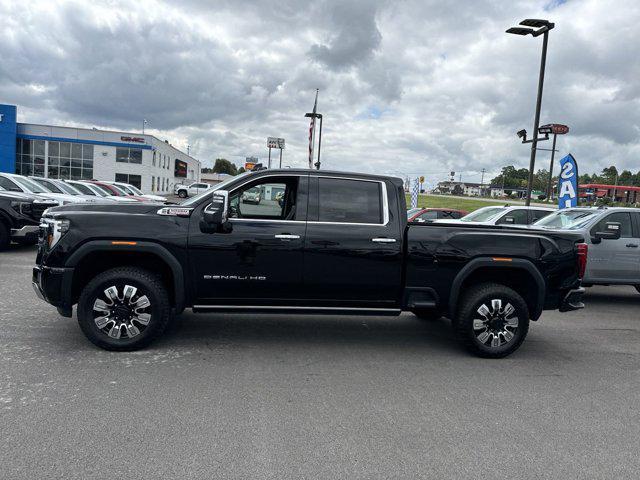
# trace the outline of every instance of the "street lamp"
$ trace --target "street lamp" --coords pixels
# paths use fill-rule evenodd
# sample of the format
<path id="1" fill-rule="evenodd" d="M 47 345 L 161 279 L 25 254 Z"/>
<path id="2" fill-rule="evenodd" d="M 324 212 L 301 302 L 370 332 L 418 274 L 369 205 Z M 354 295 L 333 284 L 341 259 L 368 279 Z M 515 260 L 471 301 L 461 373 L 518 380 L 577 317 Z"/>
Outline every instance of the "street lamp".
<path id="1" fill-rule="evenodd" d="M 534 125 L 534 137 L 531 142 L 531 150 L 529 172 L 525 205 L 529 206 L 531 194 L 535 164 L 535 160 L 538 137 L 537 137 L 539 126 L 541 104 L 545 69 L 547 48 L 549 31 L 554 28 L 555 24 L 546 20 L 536 19 L 526 19 L 519 23 L 525 27 L 512 27 L 505 32 L 513 34 L 524 36 L 531 34 L 534 38 L 543 35 L 543 41 L 539 77 Z M 519 137 L 522 131 L 517 133 Z"/>

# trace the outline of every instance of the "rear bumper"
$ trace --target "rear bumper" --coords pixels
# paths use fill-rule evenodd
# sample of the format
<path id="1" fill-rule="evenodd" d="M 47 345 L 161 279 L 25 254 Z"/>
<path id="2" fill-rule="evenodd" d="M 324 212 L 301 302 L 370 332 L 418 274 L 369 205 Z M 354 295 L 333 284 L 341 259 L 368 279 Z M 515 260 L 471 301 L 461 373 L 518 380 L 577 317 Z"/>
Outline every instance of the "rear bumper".
<path id="1" fill-rule="evenodd" d="M 584 308 L 584 304 L 582 301 L 583 296 L 586 290 L 582 287 L 578 287 L 569 291 L 565 296 L 560 305 L 559 310 L 560 312 L 564 312 L 576 310 Z"/>

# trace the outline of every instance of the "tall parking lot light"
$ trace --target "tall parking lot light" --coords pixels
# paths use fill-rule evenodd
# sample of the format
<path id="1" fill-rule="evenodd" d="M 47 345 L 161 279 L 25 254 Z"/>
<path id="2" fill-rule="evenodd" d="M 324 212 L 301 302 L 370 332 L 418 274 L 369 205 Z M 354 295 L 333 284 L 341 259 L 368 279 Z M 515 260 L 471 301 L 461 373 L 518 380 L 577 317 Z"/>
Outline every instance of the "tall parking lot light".
<path id="1" fill-rule="evenodd" d="M 555 24 L 546 20 L 536 19 L 526 19 L 519 23 L 525 27 L 512 27 L 505 31 L 507 33 L 525 36 L 531 34 L 534 38 L 543 34 L 543 41 L 537 94 L 537 98 L 533 133 L 534 131 L 534 137 L 532 141 L 531 150 L 529 171 L 525 204 L 530 206 L 530 200 L 534 174 L 536 150 L 538 138 L 537 137 L 539 126 L 540 114 L 543 88 L 546 60 L 548 37 L 549 31 L 554 28 Z"/>

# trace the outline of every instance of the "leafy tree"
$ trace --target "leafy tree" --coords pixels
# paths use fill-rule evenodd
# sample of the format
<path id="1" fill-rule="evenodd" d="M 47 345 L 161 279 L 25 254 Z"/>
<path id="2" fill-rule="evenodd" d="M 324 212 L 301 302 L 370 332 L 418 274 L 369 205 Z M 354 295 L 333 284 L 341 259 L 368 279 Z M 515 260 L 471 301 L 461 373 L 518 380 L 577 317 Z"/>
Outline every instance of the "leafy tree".
<path id="1" fill-rule="evenodd" d="M 236 165 L 226 159 L 218 158 L 215 162 L 214 166 L 212 170 L 213 173 L 222 173 L 231 175 L 235 176 L 238 173 Z"/>
<path id="2" fill-rule="evenodd" d="M 618 175 L 618 171 L 616 167 L 615 166 L 611 166 L 603 169 L 601 173 L 601 178 L 604 183 L 610 184 L 614 184 Z"/>
<path id="3" fill-rule="evenodd" d="M 618 178 L 618 184 L 621 185 L 629 186 L 633 185 L 633 183 L 634 175 L 628 170 L 623 170 L 620 174 Z"/>
<path id="4" fill-rule="evenodd" d="M 463 188 L 458 184 L 456 184 L 453 189 L 452 192 L 453 195 L 462 195 L 464 192 Z"/>
<path id="5" fill-rule="evenodd" d="M 238 170 L 238 174 L 244 173 L 246 171 L 244 167 L 241 166 Z"/>

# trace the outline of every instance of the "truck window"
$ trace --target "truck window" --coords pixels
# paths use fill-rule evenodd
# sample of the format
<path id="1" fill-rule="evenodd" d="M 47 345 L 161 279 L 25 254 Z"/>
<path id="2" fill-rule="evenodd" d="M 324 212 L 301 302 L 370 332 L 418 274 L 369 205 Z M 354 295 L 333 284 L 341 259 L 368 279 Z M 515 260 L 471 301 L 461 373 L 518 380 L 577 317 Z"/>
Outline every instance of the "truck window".
<path id="1" fill-rule="evenodd" d="M 631 216 L 629 212 L 618 212 L 608 215 L 601 220 L 592 228 L 591 233 L 593 235 L 598 231 L 604 231 L 607 222 L 619 222 L 621 225 L 621 238 L 632 238 L 632 231 Z"/>
<path id="2" fill-rule="evenodd" d="M 380 182 L 320 177 L 318 186 L 319 222 L 359 223 L 372 224 L 382 224 L 382 198 Z"/>
<path id="3" fill-rule="evenodd" d="M 294 220 L 296 210 L 295 206 L 298 180 L 295 176 L 280 180 L 265 179 L 260 183 L 242 187 L 232 192 L 230 196 L 230 218 L 253 219 Z"/>

